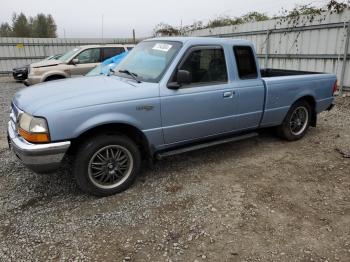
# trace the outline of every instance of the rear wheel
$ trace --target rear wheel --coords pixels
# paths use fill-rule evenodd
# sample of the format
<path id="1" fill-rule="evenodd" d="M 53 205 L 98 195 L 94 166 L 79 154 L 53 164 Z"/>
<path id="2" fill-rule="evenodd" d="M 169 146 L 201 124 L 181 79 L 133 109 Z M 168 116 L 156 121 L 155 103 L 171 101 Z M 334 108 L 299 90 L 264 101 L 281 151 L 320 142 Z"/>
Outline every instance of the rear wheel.
<path id="1" fill-rule="evenodd" d="M 84 143 L 80 148 L 77 153 L 74 169 L 74 174 L 78 184 L 83 191 L 98 196 L 106 196 L 121 192 L 130 187 L 138 174 L 140 168 L 141 158 L 139 150 L 135 143 L 127 137 L 122 135 L 113 135 L 109 136 L 105 135 L 100 135 Z"/>
<path id="2" fill-rule="evenodd" d="M 304 100 L 300 100 L 293 104 L 283 122 L 278 128 L 278 132 L 281 137 L 285 139 L 290 141 L 294 141 L 302 138 L 306 133 L 310 125 L 311 120 L 312 116 L 312 112 L 310 104 Z"/>

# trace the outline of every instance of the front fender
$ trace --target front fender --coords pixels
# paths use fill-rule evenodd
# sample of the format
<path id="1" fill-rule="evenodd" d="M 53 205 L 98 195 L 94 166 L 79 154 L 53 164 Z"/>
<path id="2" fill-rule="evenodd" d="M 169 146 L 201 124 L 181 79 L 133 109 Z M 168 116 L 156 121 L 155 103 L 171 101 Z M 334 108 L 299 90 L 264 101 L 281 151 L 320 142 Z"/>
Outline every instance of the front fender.
<path id="1" fill-rule="evenodd" d="M 140 103 L 136 101 L 130 101 L 126 103 L 115 103 L 85 107 L 60 111 L 52 111 L 46 115 L 48 122 L 50 131 L 50 135 L 53 141 L 61 141 L 74 139 L 89 130 L 102 125 L 111 124 L 126 124 L 134 127 L 146 134 L 150 139 L 158 141 L 161 136 L 160 114 L 158 105 L 154 110 L 146 112 L 137 110 L 135 106 Z"/>
<path id="2" fill-rule="evenodd" d="M 65 78 L 69 78 L 70 76 L 70 75 L 63 71 L 59 70 L 55 70 L 47 72 L 42 75 L 42 81 L 40 82 L 44 82 L 48 77 L 53 76 L 61 76 Z"/>
<path id="3" fill-rule="evenodd" d="M 125 124 L 130 125 L 140 130 L 142 130 L 142 126 L 140 122 L 128 115 L 121 113 L 116 113 L 118 112 L 114 113 L 108 113 L 100 114 L 88 119 L 85 121 L 81 123 L 74 129 L 72 134 L 73 138 L 75 138 L 79 136 L 85 132 L 96 127 L 107 124 Z"/>

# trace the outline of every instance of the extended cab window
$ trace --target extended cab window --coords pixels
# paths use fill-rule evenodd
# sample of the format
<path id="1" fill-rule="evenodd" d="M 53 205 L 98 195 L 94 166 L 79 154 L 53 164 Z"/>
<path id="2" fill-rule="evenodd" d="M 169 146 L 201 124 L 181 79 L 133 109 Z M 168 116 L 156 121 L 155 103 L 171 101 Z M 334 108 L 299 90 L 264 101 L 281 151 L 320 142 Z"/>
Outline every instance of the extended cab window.
<path id="1" fill-rule="evenodd" d="M 99 63 L 100 61 L 100 48 L 91 48 L 93 49 L 88 49 L 83 51 L 75 57 L 78 59 L 78 64 L 95 63 Z"/>
<path id="2" fill-rule="evenodd" d="M 107 59 L 122 53 L 126 51 L 125 50 L 124 47 L 105 47 L 107 48 L 103 48 L 103 54 L 102 61 L 106 60 Z"/>
<path id="3" fill-rule="evenodd" d="M 192 79 L 191 84 L 200 84 L 220 82 L 227 82 L 227 72 L 224 52 L 222 48 L 204 48 L 202 49 L 197 49 L 193 51 L 186 57 L 184 62 L 180 66 L 177 70 L 186 70 L 190 72 Z M 175 74 L 173 81 L 176 82 L 176 76 Z"/>
<path id="4" fill-rule="evenodd" d="M 253 79 L 257 78 L 258 74 L 257 73 L 257 69 L 254 55 L 251 47 L 247 46 L 234 46 L 234 52 L 236 60 L 238 71 L 238 72 L 240 79 Z"/>

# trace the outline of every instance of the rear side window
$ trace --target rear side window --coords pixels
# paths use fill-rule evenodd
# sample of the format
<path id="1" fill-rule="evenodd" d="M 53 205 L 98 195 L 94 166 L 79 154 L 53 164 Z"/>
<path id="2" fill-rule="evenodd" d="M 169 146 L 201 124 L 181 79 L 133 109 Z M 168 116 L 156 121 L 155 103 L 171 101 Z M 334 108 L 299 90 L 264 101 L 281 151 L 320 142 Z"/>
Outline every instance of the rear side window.
<path id="1" fill-rule="evenodd" d="M 102 61 L 103 61 L 107 59 L 122 53 L 125 51 L 124 47 L 105 47 L 107 48 L 103 48 L 103 56 Z"/>
<path id="2" fill-rule="evenodd" d="M 254 55 L 251 47 L 247 46 L 234 46 L 234 52 L 236 60 L 238 71 L 238 72 L 240 79 L 253 79 L 257 78 L 258 74 L 257 73 L 257 69 Z"/>
<path id="3" fill-rule="evenodd" d="M 222 48 L 205 48 L 201 49 L 197 49 L 193 51 L 189 54 L 185 60 L 178 69 L 181 70 L 185 70 L 189 71 L 192 77 L 191 84 L 200 84 L 220 82 L 227 82 L 227 72 L 225 59 L 224 52 Z M 175 74 L 173 81 L 176 82 L 176 76 Z"/>

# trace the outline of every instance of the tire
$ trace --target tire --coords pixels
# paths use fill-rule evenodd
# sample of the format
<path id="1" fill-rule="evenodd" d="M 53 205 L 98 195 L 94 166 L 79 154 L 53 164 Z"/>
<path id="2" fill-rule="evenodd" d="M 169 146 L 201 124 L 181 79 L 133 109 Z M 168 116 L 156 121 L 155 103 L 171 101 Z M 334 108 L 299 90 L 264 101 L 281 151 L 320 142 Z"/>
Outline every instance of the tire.
<path id="1" fill-rule="evenodd" d="M 132 140 L 125 136 L 121 135 L 100 135 L 93 137 L 81 145 L 77 151 L 73 171 L 76 180 L 78 185 L 83 191 L 96 196 L 104 197 L 119 193 L 129 188 L 133 183 L 139 172 L 141 163 L 141 155 L 137 146 Z"/>
<path id="2" fill-rule="evenodd" d="M 284 139 L 289 141 L 293 141 L 301 139 L 306 133 L 310 125 L 312 118 L 312 109 L 310 105 L 307 101 L 303 100 L 299 100 L 292 105 L 285 118 L 283 122 L 277 129 L 278 135 Z"/>

